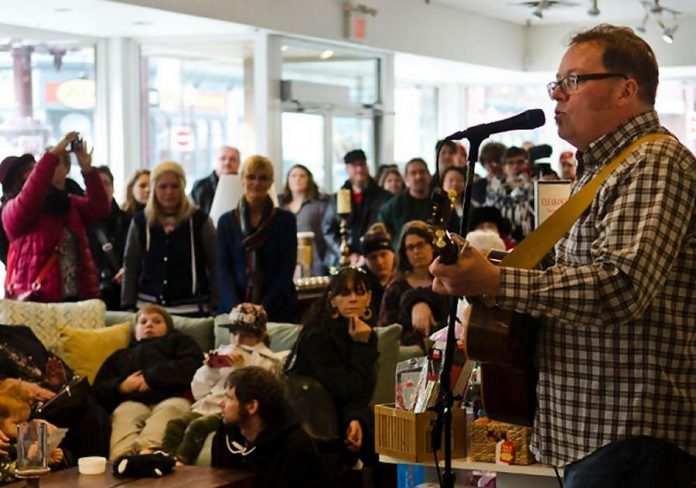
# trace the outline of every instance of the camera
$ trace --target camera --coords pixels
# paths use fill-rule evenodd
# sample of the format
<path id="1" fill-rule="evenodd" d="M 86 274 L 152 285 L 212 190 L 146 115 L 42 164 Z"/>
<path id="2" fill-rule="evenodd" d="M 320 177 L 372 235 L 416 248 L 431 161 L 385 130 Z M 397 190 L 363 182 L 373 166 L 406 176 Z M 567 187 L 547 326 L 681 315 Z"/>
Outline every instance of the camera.
<path id="1" fill-rule="evenodd" d="M 72 152 L 76 152 L 81 150 L 83 146 L 83 139 L 78 137 L 77 138 L 70 142 L 69 151 Z"/>

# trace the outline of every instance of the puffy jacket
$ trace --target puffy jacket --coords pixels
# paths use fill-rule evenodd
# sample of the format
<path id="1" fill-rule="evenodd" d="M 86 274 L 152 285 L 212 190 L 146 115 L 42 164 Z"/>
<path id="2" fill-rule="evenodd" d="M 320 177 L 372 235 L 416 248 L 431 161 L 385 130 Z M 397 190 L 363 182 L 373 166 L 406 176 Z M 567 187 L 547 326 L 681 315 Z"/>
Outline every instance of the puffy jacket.
<path id="1" fill-rule="evenodd" d="M 14 292 L 18 293 L 29 289 L 52 254 L 65 226 L 76 235 L 80 255 L 79 298 L 84 299 L 98 297 L 100 292 L 98 273 L 89 249 L 86 227 L 96 223 L 109 213 L 109 202 L 97 170 L 83 175 L 87 191 L 87 196 L 70 195 L 71 205 L 69 211 L 62 215 L 51 215 L 43 211 L 45 199 L 52 184 L 53 175 L 60 159 L 48 151 L 36 165 L 19 194 L 5 205 L 2 214 L 2 221 L 10 243 L 5 288 L 10 299 Z M 60 267 L 57 263 L 49 271 L 40 289 L 34 295 L 32 300 L 44 302 L 59 302 L 62 298 Z"/>

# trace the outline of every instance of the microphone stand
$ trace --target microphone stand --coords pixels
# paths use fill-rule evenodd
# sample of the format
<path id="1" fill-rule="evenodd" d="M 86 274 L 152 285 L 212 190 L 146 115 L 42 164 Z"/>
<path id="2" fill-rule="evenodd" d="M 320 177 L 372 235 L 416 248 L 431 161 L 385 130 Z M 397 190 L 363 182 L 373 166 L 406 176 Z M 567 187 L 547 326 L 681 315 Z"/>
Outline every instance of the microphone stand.
<path id="1" fill-rule="evenodd" d="M 452 410 L 455 398 L 452 391 L 451 378 L 456 339 L 455 332 L 457 317 L 457 307 L 460 297 L 451 296 L 449 303 L 449 319 L 443 365 L 440 374 L 440 389 L 437 403 L 434 408 L 437 414 L 432 433 L 432 439 L 433 451 L 437 451 L 440 445 L 442 431 L 444 428 L 444 469 L 440 483 L 440 488 L 453 488 L 455 483 L 455 474 L 452 468 Z M 483 137 L 471 137 L 470 142 L 470 147 L 468 155 L 467 178 L 464 197 L 462 217 L 460 223 L 459 235 L 464 236 L 468 226 L 469 214 L 471 203 L 475 164 L 478 157 L 480 145 L 488 136 Z"/>

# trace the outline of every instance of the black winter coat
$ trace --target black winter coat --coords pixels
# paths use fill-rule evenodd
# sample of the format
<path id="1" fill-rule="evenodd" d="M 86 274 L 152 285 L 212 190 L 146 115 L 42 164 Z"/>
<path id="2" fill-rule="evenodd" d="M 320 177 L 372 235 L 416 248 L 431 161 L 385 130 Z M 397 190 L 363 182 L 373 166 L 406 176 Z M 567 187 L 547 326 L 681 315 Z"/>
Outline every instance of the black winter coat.
<path id="1" fill-rule="evenodd" d="M 211 461 L 212 467 L 244 469 L 252 469 L 256 472 L 255 488 L 325 488 L 330 485 L 316 446 L 310 437 L 297 423 L 284 423 L 280 428 L 266 428 L 253 443 L 246 442 L 237 428 L 221 425 L 213 439 Z M 235 441 L 245 446 L 249 454 L 245 456 L 231 453 L 227 446 L 229 435 L 229 442 Z"/>
<path id="2" fill-rule="evenodd" d="M 107 359 L 100 369 L 95 379 L 93 387 L 98 401 L 111 413 L 121 402 L 129 400 L 152 405 L 171 397 L 190 397 L 190 384 L 195 373 L 202 363 L 203 355 L 197 343 L 190 337 L 174 329 L 162 337 L 144 339 L 138 342 L 133 339 L 129 347 L 115 352 Z M 119 392 L 119 384 L 133 373 L 141 370 L 149 387 L 148 391 L 123 394 Z"/>
<path id="3" fill-rule="evenodd" d="M 349 334 L 347 319 L 341 317 L 307 329 L 302 332 L 289 357 L 286 371 L 293 374 L 311 377 L 319 381 L 334 399 L 339 417 L 343 425 L 339 427 L 339 432 L 344 432 L 347 425 L 351 420 L 359 420 L 365 428 L 371 429 L 373 423 L 372 412 L 369 406 L 376 384 L 376 370 L 379 353 L 377 349 L 377 337 L 373 331 L 367 343 L 353 341 Z"/>
<path id="4" fill-rule="evenodd" d="M 363 191 L 362 202 L 357 208 L 353 208 L 348 220 L 349 227 L 348 232 L 348 242 L 351 252 L 360 252 L 360 239 L 372 224 L 376 222 L 380 210 L 384 203 L 391 198 L 392 194 L 380 187 L 371 177 L 367 186 Z M 340 256 L 340 220 L 337 214 L 337 197 L 335 193 L 330 198 L 322 223 L 322 227 L 327 247 L 324 260 L 326 267 L 337 266 Z M 350 181 L 346 181 L 342 188 L 353 190 Z"/>

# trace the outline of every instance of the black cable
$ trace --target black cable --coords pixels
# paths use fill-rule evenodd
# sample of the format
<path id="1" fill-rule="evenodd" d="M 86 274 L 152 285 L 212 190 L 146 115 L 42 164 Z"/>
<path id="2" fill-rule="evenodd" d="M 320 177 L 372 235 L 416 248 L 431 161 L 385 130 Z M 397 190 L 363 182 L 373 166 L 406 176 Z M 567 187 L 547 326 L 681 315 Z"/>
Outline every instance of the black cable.
<path id="1" fill-rule="evenodd" d="M 557 467 L 554 466 L 553 468 L 560 488 L 563 488 L 563 485 L 562 480 L 559 474 Z"/>

